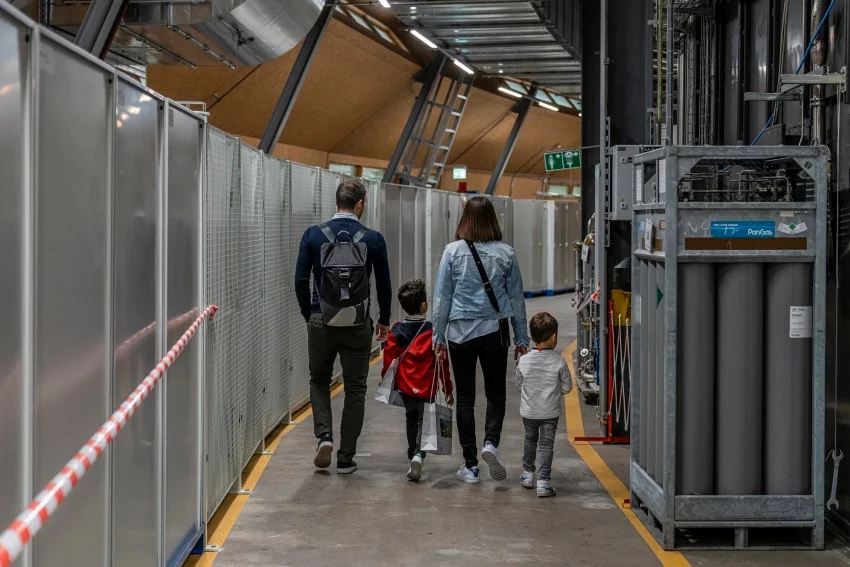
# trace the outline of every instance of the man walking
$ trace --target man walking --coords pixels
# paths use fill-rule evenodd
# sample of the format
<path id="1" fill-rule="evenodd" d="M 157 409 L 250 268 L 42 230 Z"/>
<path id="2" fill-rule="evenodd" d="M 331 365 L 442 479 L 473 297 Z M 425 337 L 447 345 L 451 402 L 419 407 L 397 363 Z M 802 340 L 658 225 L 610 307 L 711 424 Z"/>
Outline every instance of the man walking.
<path id="1" fill-rule="evenodd" d="M 358 180 L 346 180 L 339 185 L 336 192 L 337 214 L 324 224 L 307 228 L 301 240 L 295 273 L 295 289 L 301 312 L 308 325 L 308 340 L 311 402 L 313 410 L 315 434 L 319 441 L 314 461 L 315 466 L 322 469 L 330 467 L 334 445 L 330 389 L 335 358 L 339 355 L 343 374 L 345 398 L 340 430 L 340 445 L 337 455 L 337 473 L 349 474 L 358 470 L 354 459 L 357 441 L 363 425 L 367 379 L 372 342 L 372 322 L 370 314 L 370 275 L 375 274 L 379 313 L 376 335 L 379 342 L 386 340 L 390 322 L 392 290 L 385 240 L 380 233 L 362 226 L 360 222 L 366 203 L 366 187 Z"/>

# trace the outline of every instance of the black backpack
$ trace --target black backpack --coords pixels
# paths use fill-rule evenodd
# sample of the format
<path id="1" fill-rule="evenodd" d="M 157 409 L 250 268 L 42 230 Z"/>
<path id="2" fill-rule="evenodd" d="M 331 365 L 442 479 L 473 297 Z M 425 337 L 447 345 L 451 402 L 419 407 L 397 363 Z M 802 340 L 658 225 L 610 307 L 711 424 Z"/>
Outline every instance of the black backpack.
<path id="1" fill-rule="evenodd" d="M 370 295 L 370 286 L 367 264 L 368 248 L 362 241 L 369 229 L 361 228 L 353 237 L 346 231 L 340 231 L 336 236 L 326 223 L 318 227 L 329 241 L 322 244 L 320 260 L 322 275 L 320 300 L 323 322 L 331 326 L 352 326 L 365 324 L 367 320 Z M 342 235 L 347 235 L 348 239 L 342 239 Z"/>

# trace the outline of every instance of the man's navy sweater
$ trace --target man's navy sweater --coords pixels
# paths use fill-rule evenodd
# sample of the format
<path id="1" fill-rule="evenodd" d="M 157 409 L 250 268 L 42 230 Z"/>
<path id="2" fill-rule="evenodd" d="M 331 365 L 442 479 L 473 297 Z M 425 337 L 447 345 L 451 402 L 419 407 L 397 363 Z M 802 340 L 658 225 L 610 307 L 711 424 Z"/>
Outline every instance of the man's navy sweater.
<path id="1" fill-rule="evenodd" d="M 321 259 L 321 246 L 329 240 L 316 225 L 306 230 L 301 239 L 295 272 L 295 291 L 302 315 L 308 322 L 312 313 L 321 313 L 319 297 L 322 276 Z M 378 323 L 389 327 L 391 318 L 392 288 L 385 238 L 377 231 L 369 230 L 361 240 L 367 245 L 367 271 L 370 276 L 374 271 L 379 311 Z M 346 215 L 336 217 L 326 223 L 335 235 L 344 230 L 353 236 L 359 231 L 362 225 L 353 216 Z M 312 272 L 313 288 L 311 294 L 310 278 Z"/>

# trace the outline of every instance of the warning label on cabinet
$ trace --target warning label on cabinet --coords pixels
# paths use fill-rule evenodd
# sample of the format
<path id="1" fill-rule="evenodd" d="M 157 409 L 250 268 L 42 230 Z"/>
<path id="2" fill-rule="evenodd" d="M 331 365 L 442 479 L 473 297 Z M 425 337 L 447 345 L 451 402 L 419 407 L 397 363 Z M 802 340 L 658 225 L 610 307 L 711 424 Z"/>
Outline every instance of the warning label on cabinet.
<path id="1" fill-rule="evenodd" d="M 812 318 L 812 306 L 790 306 L 790 314 L 789 318 L 790 326 L 789 334 L 790 338 L 811 338 L 813 333 Z"/>

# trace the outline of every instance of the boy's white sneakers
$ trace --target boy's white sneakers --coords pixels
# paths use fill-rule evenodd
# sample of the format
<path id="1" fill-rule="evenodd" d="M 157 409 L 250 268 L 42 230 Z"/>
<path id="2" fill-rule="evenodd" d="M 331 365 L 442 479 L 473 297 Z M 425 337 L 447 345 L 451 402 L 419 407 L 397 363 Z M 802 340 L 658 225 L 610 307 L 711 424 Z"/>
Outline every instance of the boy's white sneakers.
<path id="1" fill-rule="evenodd" d="M 482 458 L 488 465 L 490 476 L 495 480 L 500 481 L 504 481 L 507 477 L 505 465 L 498 451 L 498 448 L 489 442 L 486 442 L 482 450 Z"/>
<path id="2" fill-rule="evenodd" d="M 466 465 L 462 465 L 455 475 L 460 480 L 464 482 L 473 484 L 480 483 L 479 469 L 476 467 L 467 468 Z"/>
<path id="3" fill-rule="evenodd" d="M 522 486 L 526 488 L 531 489 L 535 487 L 534 472 L 524 471 L 520 478 L 520 482 Z"/>
<path id="4" fill-rule="evenodd" d="M 410 481 L 417 482 L 421 479 L 421 472 L 423 461 L 422 457 L 418 454 L 415 454 L 413 458 L 411 459 L 408 471 L 407 472 L 407 477 Z"/>
<path id="5" fill-rule="evenodd" d="M 556 496 L 556 492 L 550 485 L 548 481 L 538 481 L 536 490 L 537 496 L 543 498 L 548 497 L 552 497 Z"/>

